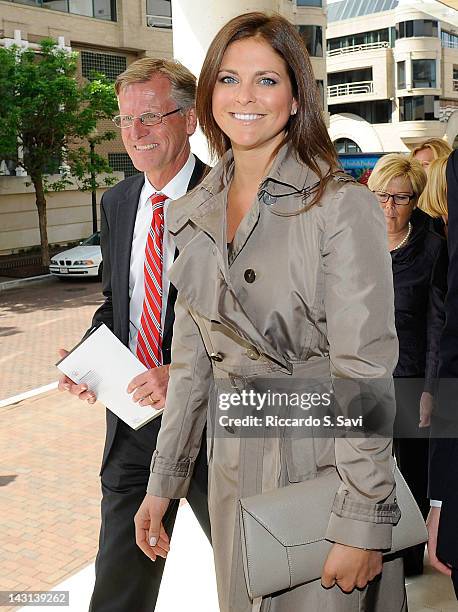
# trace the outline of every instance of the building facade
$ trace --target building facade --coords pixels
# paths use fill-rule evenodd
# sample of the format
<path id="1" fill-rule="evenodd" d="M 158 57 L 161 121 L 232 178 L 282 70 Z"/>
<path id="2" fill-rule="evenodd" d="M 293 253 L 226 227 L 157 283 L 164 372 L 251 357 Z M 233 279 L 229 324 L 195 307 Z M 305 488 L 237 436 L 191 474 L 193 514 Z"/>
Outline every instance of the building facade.
<path id="1" fill-rule="evenodd" d="M 330 118 L 330 135 L 339 152 L 386 152 L 407 151 L 417 144 L 431 137 L 445 138 L 453 147 L 458 133 L 458 12 L 439 3 L 408 0 L 342 0 L 328 6 L 327 41 L 327 101 Z"/>

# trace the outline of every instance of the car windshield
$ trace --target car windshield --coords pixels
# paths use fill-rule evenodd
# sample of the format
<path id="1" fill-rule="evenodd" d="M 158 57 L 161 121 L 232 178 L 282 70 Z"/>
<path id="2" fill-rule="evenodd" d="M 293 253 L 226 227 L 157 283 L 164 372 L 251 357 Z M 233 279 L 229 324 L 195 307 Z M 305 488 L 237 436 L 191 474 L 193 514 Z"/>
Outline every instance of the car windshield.
<path id="1" fill-rule="evenodd" d="M 100 232 L 96 232 L 86 239 L 80 243 L 80 245 L 91 246 L 100 246 Z"/>

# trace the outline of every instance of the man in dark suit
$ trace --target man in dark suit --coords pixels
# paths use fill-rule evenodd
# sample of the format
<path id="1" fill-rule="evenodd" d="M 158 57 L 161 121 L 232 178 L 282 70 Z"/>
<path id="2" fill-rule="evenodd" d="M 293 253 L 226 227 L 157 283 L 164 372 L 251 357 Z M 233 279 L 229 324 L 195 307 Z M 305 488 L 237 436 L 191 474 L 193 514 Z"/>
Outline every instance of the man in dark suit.
<path id="1" fill-rule="evenodd" d="M 432 434 L 430 445 L 429 495 L 431 499 L 431 507 L 427 522 L 429 535 L 428 548 L 431 565 L 451 577 L 458 600 L 458 315 L 458 151 L 454 151 L 448 159 L 446 172 L 447 180 L 447 198 L 448 220 L 448 242 L 449 263 L 448 274 L 448 288 L 445 303 L 446 320 L 441 340 L 439 374 L 440 380 L 437 407 L 433 413 Z"/>
<path id="2" fill-rule="evenodd" d="M 190 152 L 189 138 L 196 129 L 195 108 L 195 77 L 183 66 L 176 62 L 144 58 L 131 64 L 115 81 L 120 113 L 114 120 L 121 131 L 124 145 L 135 167 L 143 173 L 124 180 L 104 194 L 101 204 L 101 242 L 103 258 L 103 293 L 106 300 L 93 316 L 93 326 L 104 323 L 149 369 L 131 381 L 128 388 L 134 402 L 151 406 L 151 411 L 163 407 L 167 388 L 176 291 L 167 280 L 166 274 L 176 254 L 167 226 L 166 210 L 170 199 L 177 199 L 198 184 L 207 167 Z M 161 422 L 160 416 L 135 432 L 107 409 L 107 433 L 101 471 L 102 488 L 101 527 L 98 555 L 96 561 L 96 580 L 89 612 L 152 612 L 155 607 L 165 560 L 158 557 L 153 564 L 135 544 L 134 516 L 145 494 L 151 459 Z M 205 532 L 210 537 L 207 501 L 207 463 L 204 437 L 188 496 L 188 500 Z M 64 376 L 58 386 L 93 404 L 97 399 L 85 385 L 77 385 Z M 179 502 L 175 499 L 168 508 L 166 531 L 172 532 Z"/>

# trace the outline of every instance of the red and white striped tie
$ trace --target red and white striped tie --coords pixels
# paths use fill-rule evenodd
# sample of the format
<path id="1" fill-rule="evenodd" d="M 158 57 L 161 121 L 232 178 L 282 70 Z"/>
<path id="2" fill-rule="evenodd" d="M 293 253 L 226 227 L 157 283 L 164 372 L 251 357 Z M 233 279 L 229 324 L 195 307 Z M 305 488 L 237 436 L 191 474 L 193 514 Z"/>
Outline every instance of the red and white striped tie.
<path id="1" fill-rule="evenodd" d="M 141 319 L 137 337 L 137 357 L 148 369 L 162 365 L 162 329 L 161 325 L 162 295 L 163 244 L 164 224 L 164 214 L 163 203 L 168 197 L 160 193 L 152 195 L 150 199 L 152 204 L 153 216 L 146 243 L 144 267 L 144 283 L 145 293 Z"/>

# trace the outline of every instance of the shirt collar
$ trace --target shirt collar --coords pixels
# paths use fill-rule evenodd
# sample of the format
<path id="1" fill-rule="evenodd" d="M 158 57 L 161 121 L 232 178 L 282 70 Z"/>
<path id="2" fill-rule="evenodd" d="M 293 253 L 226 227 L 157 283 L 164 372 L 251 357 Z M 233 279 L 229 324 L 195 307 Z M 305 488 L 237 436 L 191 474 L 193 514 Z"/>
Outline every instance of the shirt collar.
<path id="1" fill-rule="evenodd" d="M 168 199 L 174 200 L 179 198 L 186 194 L 188 187 L 195 165 L 195 158 L 191 152 L 184 166 L 180 170 L 159 192 L 167 196 Z M 139 207 L 143 207 L 147 205 L 150 197 L 155 193 L 159 193 L 149 180 L 145 172 L 144 177 L 144 183 L 140 197 L 139 203 Z"/>

